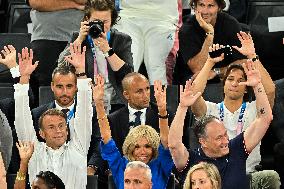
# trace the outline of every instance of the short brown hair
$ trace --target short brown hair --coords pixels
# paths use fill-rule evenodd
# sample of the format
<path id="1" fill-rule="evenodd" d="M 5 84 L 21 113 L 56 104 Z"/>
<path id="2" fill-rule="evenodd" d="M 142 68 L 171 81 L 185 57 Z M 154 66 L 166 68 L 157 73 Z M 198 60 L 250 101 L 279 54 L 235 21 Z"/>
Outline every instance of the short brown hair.
<path id="1" fill-rule="evenodd" d="M 220 9 L 223 10 L 226 6 L 226 2 L 223 0 L 215 0 L 215 1 Z M 195 9 L 195 8 L 197 4 L 198 0 L 191 0 L 189 5 L 191 5 L 189 6 L 193 9 Z"/>
<path id="2" fill-rule="evenodd" d="M 65 114 L 61 111 L 59 109 L 53 108 L 54 109 L 49 109 L 42 114 L 39 119 L 39 128 L 42 129 L 43 129 L 43 124 L 42 126 L 43 118 L 48 115 L 53 116 L 60 116 L 64 118 L 66 122 L 67 119 Z"/>
<path id="3" fill-rule="evenodd" d="M 117 10 L 115 8 L 114 0 L 87 0 L 86 4 L 85 5 L 84 14 L 84 19 L 88 18 L 89 19 L 93 11 L 106 11 L 110 10 L 111 12 L 111 26 L 115 25 L 116 24 L 119 17 L 118 14 Z"/>

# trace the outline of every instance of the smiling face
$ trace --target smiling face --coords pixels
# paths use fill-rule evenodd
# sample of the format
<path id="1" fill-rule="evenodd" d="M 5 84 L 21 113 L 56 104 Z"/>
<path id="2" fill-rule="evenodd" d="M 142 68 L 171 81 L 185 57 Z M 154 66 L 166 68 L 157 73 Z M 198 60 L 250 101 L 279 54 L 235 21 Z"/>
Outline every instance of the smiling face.
<path id="1" fill-rule="evenodd" d="M 40 130 L 40 136 L 46 141 L 46 145 L 52 148 L 53 149 L 57 149 L 59 148 L 66 142 L 68 133 L 66 121 L 64 117 L 57 115 L 45 115 L 42 120 L 42 127 Z"/>
<path id="2" fill-rule="evenodd" d="M 146 138 L 145 137 L 141 137 L 143 138 L 138 139 L 133 152 L 133 156 L 135 160 L 136 161 L 140 161 L 146 164 L 152 159 L 153 155 L 153 149 L 149 144 Z"/>
<path id="3" fill-rule="evenodd" d="M 202 169 L 198 169 L 193 172 L 192 171 L 191 178 L 191 188 L 194 189 L 212 189 L 213 187 L 212 183 L 206 172 Z"/>
<path id="4" fill-rule="evenodd" d="M 246 86 L 242 85 L 239 85 L 240 82 L 244 82 L 246 80 L 243 71 L 239 69 L 232 69 L 229 74 L 225 81 L 224 88 L 224 90 L 225 98 L 229 98 L 231 100 L 236 100 L 243 99 L 244 95 L 246 92 Z"/>
<path id="5" fill-rule="evenodd" d="M 227 155 L 229 152 L 228 143 L 229 145 L 229 139 L 227 133 L 227 131 L 223 124 L 223 123 L 216 119 L 212 120 L 214 121 L 209 122 L 206 126 L 206 136 L 199 139 L 199 141 L 201 144 L 202 148 L 204 152 L 208 157 L 215 158 L 221 157 Z"/>
<path id="6" fill-rule="evenodd" d="M 215 0 L 198 0 L 196 4 L 195 10 L 201 13 L 201 15 L 205 22 L 214 26 L 216 22 L 217 18 L 217 14 L 220 9 L 218 5 Z"/>

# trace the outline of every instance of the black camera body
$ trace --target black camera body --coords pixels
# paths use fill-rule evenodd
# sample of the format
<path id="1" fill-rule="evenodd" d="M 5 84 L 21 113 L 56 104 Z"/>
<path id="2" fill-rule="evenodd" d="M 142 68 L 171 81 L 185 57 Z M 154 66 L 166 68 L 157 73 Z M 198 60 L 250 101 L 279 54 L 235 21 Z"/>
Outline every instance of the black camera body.
<path id="1" fill-rule="evenodd" d="M 95 39 L 101 36 L 101 33 L 104 33 L 104 25 L 103 21 L 96 19 L 98 20 L 90 21 L 89 24 L 90 28 L 89 29 L 89 35 L 93 38 Z"/>
<path id="2" fill-rule="evenodd" d="M 213 58 L 220 56 L 221 56 L 222 53 L 224 53 L 224 58 L 228 57 L 228 56 L 232 55 L 233 51 L 232 47 L 228 45 L 226 46 L 225 46 L 217 50 L 210 52 L 209 53 L 210 57 Z"/>

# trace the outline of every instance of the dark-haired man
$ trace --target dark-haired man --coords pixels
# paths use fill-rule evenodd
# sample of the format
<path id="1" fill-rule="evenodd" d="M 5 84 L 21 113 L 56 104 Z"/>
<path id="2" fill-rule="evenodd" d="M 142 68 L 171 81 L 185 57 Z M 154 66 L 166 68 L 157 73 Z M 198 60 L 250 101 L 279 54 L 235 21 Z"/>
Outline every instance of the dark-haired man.
<path id="1" fill-rule="evenodd" d="M 33 125 L 32 117 L 28 103 L 28 97 L 27 93 L 29 85 L 30 76 L 38 64 L 32 65 L 32 50 L 30 55 L 28 49 L 24 49 L 21 56 L 19 56 L 19 68 L 21 75 L 20 82 L 14 86 L 15 90 L 15 126 L 17 134 L 19 140 L 24 141 L 31 141 L 35 143 L 35 147 L 33 155 L 30 160 L 29 165 L 29 174 L 30 184 L 36 178 L 36 174 L 41 171 L 45 171 L 49 170 L 53 172 L 61 178 L 67 189 L 80 188 L 85 188 L 87 183 L 87 155 L 91 139 L 92 127 L 92 96 L 92 92 L 90 84 L 90 79 L 87 79 L 86 76 L 80 76 L 77 81 L 78 92 L 77 95 L 77 109 L 73 127 L 75 134 L 71 134 L 70 141 L 66 144 L 68 132 L 66 119 L 66 115 L 61 111 L 57 109 L 49 109 L 41 115 L 40 122 L 40 135 L 45 141 L 45 143 L 38 141 Z M 83 52 L 77 50 L 78 48 L 72 53 L 72 58 L 77 58 L 76 70 L 85 65 L 84 60 Z"/>

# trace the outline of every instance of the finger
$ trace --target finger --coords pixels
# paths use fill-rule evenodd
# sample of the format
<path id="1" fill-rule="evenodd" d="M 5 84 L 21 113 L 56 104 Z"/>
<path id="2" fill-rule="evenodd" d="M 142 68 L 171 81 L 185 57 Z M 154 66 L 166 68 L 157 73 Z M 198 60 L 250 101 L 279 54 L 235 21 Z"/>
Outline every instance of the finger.
<path id="1" fill-rule="evenodd" d="M 20 141 L 16 142 L 16 146 L 19 151 L 20 149 L 20 147 L 19 142 Z"/>
<path id="2" fill-rule="evenodd" d="M 241 82 L 237 85 L 242 86 L 248 86 L 248 82 Z"/>
<path id="3" fill-rule="evenodd" d="M 22 57 L 21 53 L 18 53 L 19 64 L 22 63 Z"/>
<path id="4" fill-rule="evenodd" d="M 33 51 L 34 50 L 30 49 L 30 61 L 34 60 L 33 59 Z"/>
<path id="5" fill-rule="evenodd" d="M 201 92 L 197 92 L 194 96 L 193 94 L 194 101 L 195 101 L 200 97 L 202 93 Z"/>
<path id="6" fill-rule="evenodd" d="M 243 63 L 242 66 L 243 67 L 246 74 L 248 73 L 248 71 L 247 64 L 245 63 Z"/>
<path id="7" fill-rule="evenodd" d="M 8 45 L 8 49 L 9 48 L 11 52 L 16 50 L 13 45 Z"/>
<path id="8" fill-rule="evenodd" d="M 7 55 L 7 54 L 5 50 L 1 50 L 1 52 L 4 56 L 5 58 Z"/>
<path id="9" fill-rule="evenodd" d="M 217 43 L 215 47 L 217 51 L 219 48 L 220 50 L 220 45 Z"/>
<path id="10" fill-rule="evenodd" d="M 74 47 L 73 43 L 70 43 L 70 52 L 72 56 L 74 53 Z"/>
<path id="11" fill-rule="evenodd" d="M 165 85 L 163 89 L 164 94 L 166 94 L 167 89 L 167 85 Z"/>
<path id="12" fill-rule="evenodd" d="M 37 67 L 39 63 L 39 61 L 36 61 L 33 66 L 34 66 L 34 69 L 37 68 Z"/>
<path id="13" fill-rule="evenodd" d="M 4 49 L 7 54 L 10 54 L 11 53 L 7 46 L 4 46 Z"/>
<path id="14" fill-rule="evenodd" d="M 183 92 L 183 85 L 180 85 L 180 98 L 182 96 Z"/>
<path id="15" fill-rule="evenodd" d="M 240 52 L 241 48 L 240 48 L 236 46 L 232 46 L 233 48 Z"/>
<path id="16" fill-rule="evenodd" d="M 25 56 L 25 48 L 23 48 L 22 51 L 22 59 L 23 59 L 27 58 Z"/>

